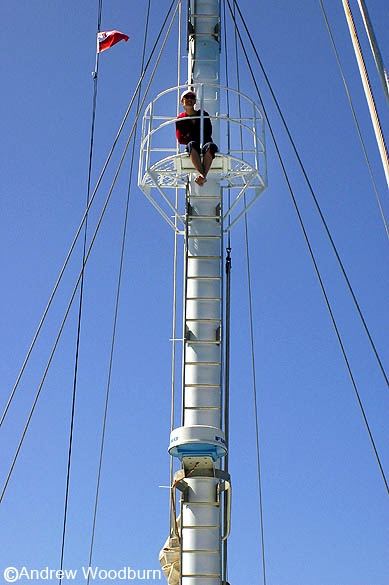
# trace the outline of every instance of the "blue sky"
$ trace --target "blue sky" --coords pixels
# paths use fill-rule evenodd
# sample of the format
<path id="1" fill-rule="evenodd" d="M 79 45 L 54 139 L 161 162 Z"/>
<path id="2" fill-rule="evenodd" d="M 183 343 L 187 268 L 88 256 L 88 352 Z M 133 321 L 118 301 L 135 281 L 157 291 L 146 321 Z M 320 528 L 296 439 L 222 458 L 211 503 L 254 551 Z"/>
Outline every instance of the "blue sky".
<path id="1" fill-rule="evenodd" d="M 389 581 L 388 498 L 271 141 L 267 132 L 269 188 L 249 213 L 249 224 L 263 484 L 263 505 L 267 577 L 269 585 L 386 585 Z M 20 2 L 2 5 L 3 136 L 1 185 L 2 317 L 1 406 L 5 405 L 85 207 L 95 51 L 97 2 Z M 133 183 L 93 564 L 104 568 L 159 568 L 157 555 L 168 533 L 169 509 L 167 490 L 157 487 L 169 483 L 169 455 L 173 234 Z M 318 2 L 256 3 L 240 0 L 243 11 L 386 369 L 389 365 L 388 328 L 389 245 Z M 59 568 L 77 316 L 73 307 L 0 510 L 0 583 L 5 567 Z M 86 275 L 65 563 L 67 569 L 87 566 L 116 286 L 129 164 L 126 160 L 88 265 Z M 261 584 L 258 508 L 247 292 L 242 222 L 232 233 L 233 278 L 232 293 L 231 438 L 230 460 L 233 488 L 233 519 L 229 553 L 229 582 Z M 256 70 L 260 86 L 343 339 L 383 465 L 389 476 L 388 420 L 389 393 L 375 361 L 320 222 L 260 73 Z M 119 29 L 131 37 L 101 55 L 92 184 L 96 182 L 138 79 L 147 2 L 112 1 L 103 5 L 102 30 Z M 1 431 L 0 479 L 4 482 L 82 260 L 78 245 Z M 389 212 L 388 193 L 340 0 L 325 4 L 348 81 L 386 216 Z M 177 38 L 176 28 L 148 97 L 176 84 Z M 362 28 L 356 1 L 352 5 L 385 133 L 388 129 L 387 106 Z M 385 1 L 377 0 L 368 6 L 384 59 L 388 65 L 388 13 Z M 131 116 L 91 212 L 90 227 L 95 225 L 132 122 Z M 148 49 L 158 33 L 168 2 L 153 2 Z M 245 93 L 256 99 L 247 74 L 242 66 Z M 183 56 L 183 83 L 187 61 Z"/>

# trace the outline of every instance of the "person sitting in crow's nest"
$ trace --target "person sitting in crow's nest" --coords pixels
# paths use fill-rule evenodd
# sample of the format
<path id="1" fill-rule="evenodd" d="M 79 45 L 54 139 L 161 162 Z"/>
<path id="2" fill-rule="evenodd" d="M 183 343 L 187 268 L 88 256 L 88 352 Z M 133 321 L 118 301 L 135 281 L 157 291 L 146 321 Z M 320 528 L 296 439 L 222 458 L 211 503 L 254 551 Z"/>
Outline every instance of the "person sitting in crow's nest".
<path id="1" fill-rule="evenodd" d="M 195 110 L 196 96 L 194 92 L 190 90 L 185 90 L 181 96 L 181 102 L 185 111 L 179 114 L 176 123 L 176 133 L 177 139 L 180 144 L 186 145 L 186 149 L 198 174 L 195 180 L 197 184 L 202 185 L 207 181 L 206 177 L 218 148 L 212 141 L 212 125 L 208 113 L 204 110 L 203 114 L 204 118 L 204 132 L 203 147 L 200 148 L 201 110 Z M 200 155 L 203 155 L 203 163 L 201 160 Z M 197 117 L 194 119 L 190 118 Z"/>

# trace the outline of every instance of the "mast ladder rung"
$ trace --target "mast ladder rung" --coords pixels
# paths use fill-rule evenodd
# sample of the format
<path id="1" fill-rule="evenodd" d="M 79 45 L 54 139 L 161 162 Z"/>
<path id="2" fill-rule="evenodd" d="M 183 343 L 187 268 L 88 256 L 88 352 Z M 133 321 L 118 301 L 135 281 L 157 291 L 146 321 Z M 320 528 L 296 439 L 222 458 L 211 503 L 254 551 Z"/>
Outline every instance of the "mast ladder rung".
<path id="1" fill-rule="evenodd" d="M 219 554 L 220 551 L 219 550 L 211 549 L 182 549 L 182 552 L 189 553 L 198 553 L 215 554 Z"/>
<path id="2" fill-rule="evenodd" d="M 220 388 L 220 384 L 215 384 L 197 383 L 185 383 L 184 386 L 187 387 L 209 388 Z"/>
<path id="3" fill-rule="evenodd" d="M 221 215 L 214 215 L 210 216 L 206 215 L 190 215 L 186 218 L 191 220 L 195 219 L 208 220 L 206 219 L 213 220 L 219 220 L 221 219 Z"/>
<path id="4" fill-rule="evenodd" d="M 218 14 L 201 14 L 191 13 L 189 18 L 217 18 L 219 21 L 220 19 L 220 15 Z"/>
<path id="5" fill-rule="evenodd" d="M 221 276 L 187 276 L 187 279 L 196 280 L 221 280 Z"/>
<path id="6" fill-rule="evenodd" d="M 211 196 L 213 195 L 199 195 L 191 194 L 188 196 L 190 200 L 191 199 L 194 198 L 203 200 L 204 199 L 216 199 L 221 200 L 222 196 L 217 195 Z"/>
<path id="7" fill-rule="evenodd" d="M 219 344 L 221 343 L 220 340 L 185 340 L 186 343 L 191 344 Z"/>
<path id="8" fill-rule="evenodd" d="M 197 502 L 187 502 L 185 503 L 191 506 L 210 506 L 219 507 L 219 503 L 217 502 L 206 502 L 198 501 L 200 502 L 195 501 Z"/>
<path id="9" fill-rule="evenodd" d="M 199 526 L 189 525 L 183 525 L 182 528 L 189 529 L 198 530 L 213 529 L 211 528 L 219 529 L 219 526 L 217 525 L 203 525 Z M 192 502 L 184 502 L 189 504 Z"/>
<path id="10" fill-rule="evenodd" d="M 221 366 L 221 362 L 196 362 L 188 361 L 190 362 L 185 362 L 185 365 L 199 365 L 216 366 Z"/>
<path id="11" fill-rule="evenodd" d="M 199 235 L 195 234 L 197 235 L 190 235 L 186 236 L 189 238 L 206 239 L 221 239 L 221 236 L 219 235 Z"/>
<path id="12" fill-rule="evenodd" d="M 189 410 L 193 411 L 197 410 L 198 411 L 220 411 L 220 408 L 218 407 L 184 407 L 185 410 Z"/>
<path id="13" fill-rule="evenodd" d="M 211 318 L 187 318 L 186 321 L 189 322 L 215 322 L 220 323 L 221 321 L 221 319 Z"/>
<path id="14" fill-rule="evenodd" d="M 196 33 L 192 32 L 194 33 L 190 33 L 190 38 L 203 37 L 209 37 L 214 35 L 211 33 Z M 201 62 L 206 60 L 201 59 L 197 59 L 197 62 L 201 61 Z M 212 60 L 207 60 L 210 61 Z"/>
<path id="15" fill-rule="evenodd" d="M 181 577 L 187 577 L 204 578 L 219 578 L 222 576 L 219 574 L 181 574 Z"/>
<path id="16" fill-rule="evenodd" d="M 191 300 L 193 300 L 198 301 L 196 300 L 202 301 L 200 300 L 209 301 L 220 301 L 222 300 L 221 297 L 187 297 L 186 301 Z"/>
<path id="17" fill-rule="evenodd" d="M 223 258 L 220 256 L 193 256 L 188 255 L 187 258 L 190 259 L 202 260 L 209 259 L 213 259 L 211 260 L 217 259 L 221 260 Z"/>

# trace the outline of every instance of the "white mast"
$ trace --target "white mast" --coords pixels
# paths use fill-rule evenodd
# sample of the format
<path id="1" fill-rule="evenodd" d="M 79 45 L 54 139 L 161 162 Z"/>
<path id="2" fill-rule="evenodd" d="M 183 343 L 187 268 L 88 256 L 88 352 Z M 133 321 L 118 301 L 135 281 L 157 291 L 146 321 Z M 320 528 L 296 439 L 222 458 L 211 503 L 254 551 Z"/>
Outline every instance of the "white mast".
<path id="1" fill-rule="evenodd" d="M 255 103 L 239 91 L 220 86 L 220 0 L 188 0 L 188 76 L 187 85 L 162 91 L 147 107 L 143 119 L 138 184 L 152 204 L 176 232 L 184 236 L 182 406 L 181 425 L 171 432 L 169 453 L 180 460 L 181 468 L 174 476 L 174 488 L 181 491 L 180 515 L 173 523 L 170 534 L 159 557 L 170 585 L 219 585 L 226 576 L 222 574 L 222 544 L 228 537 L 230 526 L 231 487 L 229 474 L 222 470 L 222 459 L 227 452 L 222 423 L 225 415 L 222 411 L 223 287 L 223 236 L 247 211 L 266 188 L 266 170 L 263 117 Z M 186 153 L 179 153 L 166 138 L 173 134 L 176 119 L 174 99 L 184 86 L 196 92 L 198 109 L 210 113 L 213 139 L 220 149 L 213 162 L 204 185 L 200 186 L 193 180 L 196 176 L 192 162 Z M 228 95 L 230 105 L 234 102 L 239 113 L 235 117 L 220 112 L 221 97 Z M 186 196 L 178 197 L 178 205 L 167 192 L 177 188 L 183 189 Z M 223 188 L 230 190 L 232 204 L 223 210 Z M 172 210 L 184 229 L 179 229 L 171 220 Z M 226 152 L 225 135 L 229 144 L 239 143 Z M 200 127 L 203 142 L 204 118 L 201 114 Z M 185 200 L 185 212 L 181 209 Z"/>
<path id="2" fill-rule="evenodd" d="M 221 187 L 217 177 L 210 174 L 207 183 L 200 187 L 191 179 L 190 183 L 187 214 L 184 310 L 185 338 L 183 356 L 183 394 L 182 427 L 172 432 L 170 453 L 180 457 L 186 477 L 181 498 L 181 585 L 219 585 L 221 581 L 221 487 L 224 487 L 223 474 L 217 469 L 220 465 L 219 456 L 225 454 L 224 434 L 221 429 L 222 335 L 222 256 Z M 196 88 L 198 106 L 214 117 L 219 113 L 219 89 L 213 86 L 219 85 L 220 69 L 220 9 L 219 0 L 190 0 L 188 19 L 188 84 Z M 213 139 L 217 143 L 219 139 L 218 121 L 213 120 Z"/>

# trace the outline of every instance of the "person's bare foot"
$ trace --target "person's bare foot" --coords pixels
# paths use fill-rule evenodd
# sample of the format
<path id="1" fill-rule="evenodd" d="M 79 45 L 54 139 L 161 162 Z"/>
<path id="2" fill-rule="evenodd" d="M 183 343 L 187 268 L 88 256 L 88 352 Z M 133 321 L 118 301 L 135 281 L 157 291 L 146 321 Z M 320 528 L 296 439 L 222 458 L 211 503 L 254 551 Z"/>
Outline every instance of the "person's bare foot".
<path id="1" fill-rule="evenodd" d="M 207 180 L 203 175 L 199 174 L 195 179 L 195 181 L 198 185 L 202 186 Z"/>

